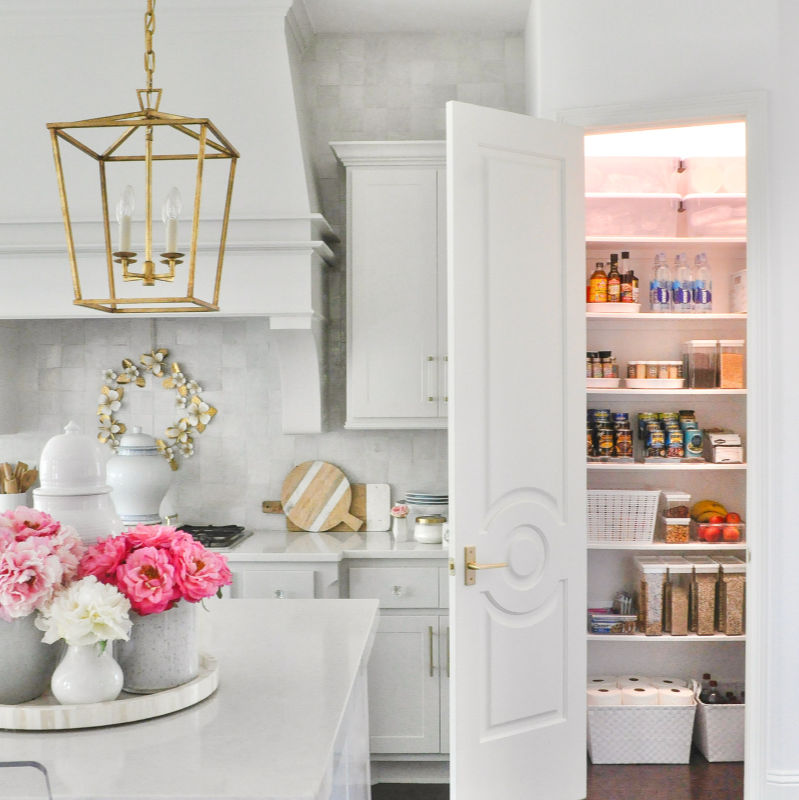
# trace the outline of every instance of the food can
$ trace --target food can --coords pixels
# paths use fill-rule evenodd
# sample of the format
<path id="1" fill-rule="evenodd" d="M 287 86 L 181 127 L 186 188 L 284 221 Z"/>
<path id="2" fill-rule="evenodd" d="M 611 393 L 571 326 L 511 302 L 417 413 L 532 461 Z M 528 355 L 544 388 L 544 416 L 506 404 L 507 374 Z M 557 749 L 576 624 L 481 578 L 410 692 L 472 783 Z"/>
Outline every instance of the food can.
<path id="1" fill-rule="evenodd" d="M 703 431 L 696 428 L 686 429 L 684 433 L 685 439 L 685 453 L 686 457 L 696 458 L 702 456 L 703 450 Z"/>

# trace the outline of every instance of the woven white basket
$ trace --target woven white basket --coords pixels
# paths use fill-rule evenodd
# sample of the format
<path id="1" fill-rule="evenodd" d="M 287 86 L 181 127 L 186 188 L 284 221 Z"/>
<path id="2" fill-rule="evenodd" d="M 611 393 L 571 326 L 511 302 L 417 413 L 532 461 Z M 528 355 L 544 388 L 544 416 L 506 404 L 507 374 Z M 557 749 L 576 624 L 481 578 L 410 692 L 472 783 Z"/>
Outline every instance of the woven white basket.
<path id="1" fill-rule="evenodd" d="M 652 542 L 661 492 L 657 490 L 587 490 L 587 538 L 589 542 L 627 541 Z"/>
<path id="2" fill-rule="evenodd" d="M 588 754 L 593 764 L 689 763 L 696 705 L 682 706 L 593 706 L 588 708 Z"/>
<path id="3" fill-rule="evenodd" d="M 694 743 L 709 762 L 744 761 L 745 704 L 708 705 L 698 701 L 694 733 Z"/>

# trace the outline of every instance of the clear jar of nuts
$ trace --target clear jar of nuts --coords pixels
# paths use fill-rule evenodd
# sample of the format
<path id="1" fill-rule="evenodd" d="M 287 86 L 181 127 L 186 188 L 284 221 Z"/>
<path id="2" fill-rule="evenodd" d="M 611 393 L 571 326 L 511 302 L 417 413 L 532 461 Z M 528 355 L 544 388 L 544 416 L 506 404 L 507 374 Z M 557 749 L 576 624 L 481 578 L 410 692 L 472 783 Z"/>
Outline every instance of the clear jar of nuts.
<path id="1" fill-rule="evenodd" d="M 698 635 L 711 635 L 715 633 L 716 592 L 719 569 L 718 563 L 706 556 L 686 556 L 686 560 L 690 561 L 693 566 L 693 577 L 690 589 L 690 618 L 689 629 Z"/>
<path id="2" fill-rule="evenodd" d="M 655 557 L 640 556 L 635 559 L 639 572 L 639 629 L 647 635 L 661 635 L 663 631 L 663 611 L 664 587 L 667 567 L 659 558 Z"/>
<path id="3" fill-rule="evenodd" d="M 735 556 L 715 556 L 714 560 L 720 565 L 720 574 L 718 580 L 718 628 L 720 632 L 729 635 L 740 635 L 744 633 L 744 618 L 746 567 L 746 563 Z"/>

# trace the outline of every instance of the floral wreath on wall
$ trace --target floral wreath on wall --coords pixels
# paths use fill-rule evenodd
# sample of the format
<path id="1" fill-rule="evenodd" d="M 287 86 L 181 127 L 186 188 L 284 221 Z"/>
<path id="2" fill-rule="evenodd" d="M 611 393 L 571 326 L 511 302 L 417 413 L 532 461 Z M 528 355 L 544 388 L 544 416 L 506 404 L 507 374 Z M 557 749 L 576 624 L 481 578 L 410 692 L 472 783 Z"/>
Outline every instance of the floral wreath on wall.
<path id="1" fill-rule="evenodd" d="M 201 398 L 202 387 L 193 379 L 188 379 L 177 362 L 173 362 L 167 374 L 164 363 L 168 353 L 167 349 L 161 348 L 142 355 L 138 366 L 129 357 L 122 360 L 122 370 L 118 372 L 113 369 L 103 370 L 103 383 L 97 412 L 100 431 L 97 437 L 102 444 L 108 443 L 115 451 L 120 443 L 119 437 L 127 431 L 126 425 L 114 415 L 122 408 L 126 385 L 146 386 L 145 374 L 149 373 L 162 380 L 163 387 L 175 391 L 177 408 L 184 414 L 172 425 L 166 428 L 164 439 L 156 439 L 157 446 L 174 471 L 178 469 L 177 453 L 186 458 L 193 456 L 195 436 L 203 432 L 217 412 L 217 408 L 212 407 Z"/>

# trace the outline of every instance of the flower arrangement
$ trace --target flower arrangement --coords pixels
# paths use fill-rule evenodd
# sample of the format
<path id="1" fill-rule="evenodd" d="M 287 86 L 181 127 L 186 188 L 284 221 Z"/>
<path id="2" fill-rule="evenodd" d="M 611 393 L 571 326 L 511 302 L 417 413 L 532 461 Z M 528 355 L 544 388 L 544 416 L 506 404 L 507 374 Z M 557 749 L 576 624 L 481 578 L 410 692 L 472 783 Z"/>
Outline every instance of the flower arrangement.
<path id="1" fill-rule="evenodd" d="M 181 599 L 193 603 L 221 592 L 221 587 L 232 583 L 232 577 L 224 556 L 207 549 L 187 533 L 169 526 L 155 525 L 141 525 L 119 535 L 101 539 L 87 550 L 79 568 L 79 577 L 94 575 L 101 583 L 113 585 L 129 600 L 132 610 L 141 616 L 163 612 L 177 604 Z"/>
<path id="2" fill-rule="evenodd" d="M 113 585 L 100 583 L 94 575 L 88 575 L 56 591 L 51 601 L 41 609 L 35 623 L 36 627 L 45 632 L 42 642 L 50 644 L 62 638 L 68 645 L 80 646 L 100 644 L 101 651 L 108 641 L 122 639 L 128 641 L 132 625 L 129 615 L 131 605 L 127 598 Z"/>
<path id="3" fill-rule="evenodd" d="M 0 619 L 7 621 L 27 616 L 50 602 L 57 590 L 69 584 L 77 574 L 84 547 L 75 529 L 60 523 L 44 512 L 22 506 L 0 515 Z"/>
<path id="4" fill-rule="evenodd" d="M 400 503 L 393 505 L 390 511 L 391 516 L 397 518 L 404 518 L 408 516 L 410 510 L 408 505 Z"/>

